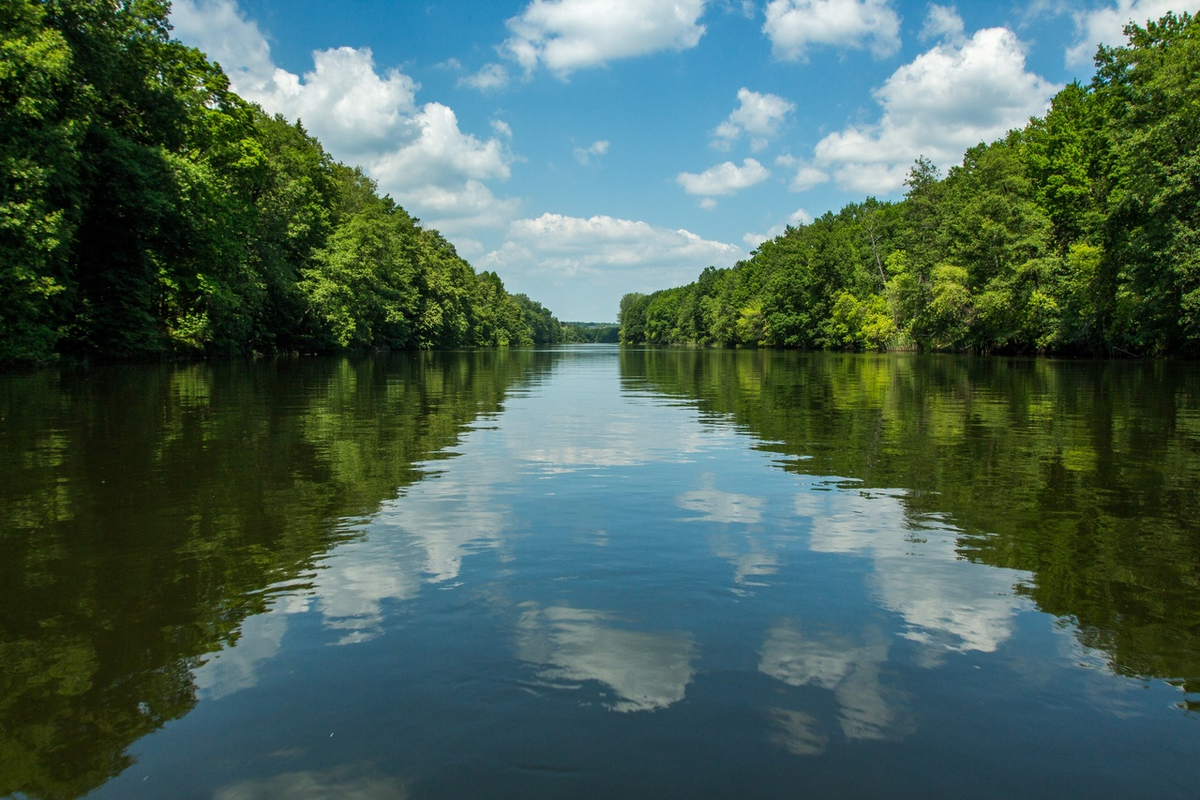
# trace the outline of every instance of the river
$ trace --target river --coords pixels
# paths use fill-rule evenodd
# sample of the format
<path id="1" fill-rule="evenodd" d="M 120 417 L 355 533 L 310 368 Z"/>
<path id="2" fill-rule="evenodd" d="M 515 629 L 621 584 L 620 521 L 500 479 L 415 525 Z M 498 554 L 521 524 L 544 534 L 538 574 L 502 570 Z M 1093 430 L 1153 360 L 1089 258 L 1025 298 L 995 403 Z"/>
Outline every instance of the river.
<path id="1" fill-rule="evenodd" d="M 1200 364 L 574 347 L 548 349 L 66 369 L 0 376 L 0 796 L 44 798 L 626 797 L 1191 797 L 1200 781 Z"/>

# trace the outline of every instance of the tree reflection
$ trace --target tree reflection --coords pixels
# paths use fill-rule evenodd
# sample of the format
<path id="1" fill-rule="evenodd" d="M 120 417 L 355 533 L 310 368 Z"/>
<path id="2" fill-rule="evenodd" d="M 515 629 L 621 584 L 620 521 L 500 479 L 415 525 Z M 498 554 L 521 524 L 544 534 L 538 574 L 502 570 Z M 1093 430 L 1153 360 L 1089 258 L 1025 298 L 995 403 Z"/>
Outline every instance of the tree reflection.
<path id="1" fill-rule="evenodd" d="M 1169 679 L 1191 692 L 1200 691 L 1200 643 L 1200 493 L 1200 370 L 1189 364 L 986 359 L 918 356 L 851 356 L 758 351 L 683 351 L 627 350 L 621 356 L 625 386 L 695 402 L 702 413 L 717 415 L 749 430 L 765 449 L 788 456 L 782 468 L 807 475 L 839 477 L 864 490 L 897 490 L 890 502 L 918 534 L 931 528 L 953 531 L 952 552 L 975 562 L 1030 572 L 1034 578 L 1015 587 L 1045 611 L 1074 622 L 1081 642 L 1103 652 L 1118 674 Z M 952 631 L 966 649 L 988 649 L 989 635 L 1003 635 L 1009 610 L 997 606 L 991 623 L 980 628 L 970 620 L 924 618 L 934 606 L 904 595 L 912 586 L 899 575 L 889 601 L 888 570 L 879 567 L 884 601 L 918 625 Z M 846 552 L 867 549 L 881 563 L 900 542 L 881 542 L 823 516 L 814 530 L 814 547 Z"/>
<path id="2" fill-rule="evenodd" d="M 188 712 L 197 702 L 193 670 L 210 654 L 236 641 L 247 617 L 270 609 L 276 586 L 311 584 L 315 561 L 337 543 L 356 536 L 353 520 L 371 514 L 426 473 L 428 461 L 455 443 L 469 422 L 500 410 L 505 394 L 549 368 L 549 353 L 499 351 L 333 360 L 272 361 L 236 364 L 106 368 L 0 377 L 0 746 L 0 793 L 63 799 L 82 795 L 129 766 L 131 743 Z M 229 664 L 212 691 L 235 691 L 239 677 Z"/>

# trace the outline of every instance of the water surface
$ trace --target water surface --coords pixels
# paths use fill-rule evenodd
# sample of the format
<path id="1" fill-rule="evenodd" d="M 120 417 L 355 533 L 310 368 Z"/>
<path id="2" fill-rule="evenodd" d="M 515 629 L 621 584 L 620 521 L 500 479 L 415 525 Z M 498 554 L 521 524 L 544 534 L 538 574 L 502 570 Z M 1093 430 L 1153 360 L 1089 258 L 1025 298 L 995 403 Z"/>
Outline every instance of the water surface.
<path id="1" fill-rule="evenodd" d="M 1200 774 L 1200 375 L 1195 365 L 708 351 L 589 348 L 89 369 L 0 377 L 0 795 L 43 798 L 467 797 L 1191 796 Z"/>

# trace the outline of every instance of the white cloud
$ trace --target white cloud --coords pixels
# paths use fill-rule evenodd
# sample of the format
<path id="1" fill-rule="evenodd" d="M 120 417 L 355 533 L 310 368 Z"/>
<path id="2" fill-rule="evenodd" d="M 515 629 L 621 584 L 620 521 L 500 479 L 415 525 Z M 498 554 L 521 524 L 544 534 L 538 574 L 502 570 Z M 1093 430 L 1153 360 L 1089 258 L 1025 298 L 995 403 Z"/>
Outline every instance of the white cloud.
<path id="1" fill-rule="evenodd" d="M 513 132 L 510 125 L 502 120 L 492 120 L 490 124 L 493 130 L 499 135 L 507 139 L 512 139 L 513 135 Z"/>
<path id="2" fill-rule="evenodd" d="M 411 117 L 410 123 L 417 133 L 408 143 L 394 150 L 377 155 L 372 164 L 372 175 L 388 185 L 437 185 L 446 175 L 478 180 L 493 178 L 506 179 L 510 174 L 510 162 L 500 141 L 494 138 L 484 142 L 460 130 L 454 110 L 439 103 L 429 103 Z"/>
<path id="3" fill-rule="evenodd" d="M 828 45 L 840 48 L 869 49 L 875 57 L 887 57 L 900 49 L 899 19 L 888 0 L 771 0 L 766 9 L 766 21 L 762 29 L 771 41 L 774 58 L 786 61 L 807 60 L 807 50 L 814 45 Z"/>
<path id="4" fill-rule="evenodd" d="M 652 226 L 647 223 L 602 216 L 583 218 L 546 213 L 535 219 L 522 219 L 511 222 L 508 238 L 504 245 L 483 258 L 481 268 L 488 269 L 506 266 L 565 277 L 587 274 L 597 276 L 616 271 L 635 270 L 643 274 L 667 270 L 673 275 L 681 269 L 690 276 L 711 263 L 732 261 L 741 255 L 740 249 L 732 245 L 706 240 L 686 230 L 673 230 Z"/>
<path id="5" fill-rule="evenodd" d="M 704 197 L 699 203 L 699 207 L 704 210 L 709 211 L 715 210 L 719 203 L 714 199 L 710 197 Z"/>
<path id="6" fill-rule="evenodd" d="M 464 86 L 482 91 L 488 91 L 500 89 L 507 87 L 510 81 L 510 77 L 506 68 L 500 64 L 492 63 L 486 65 L 476 73 L 460 78 L 458 82 L 458 86 Z"/>
<path id="7" fill-rule="evenodd" d="M 961 42 L 965 37 L 964 23 L 955 6 L 942 6 L 935 4 L 931 4 L 921 33 L 921 40 L 943 40 L 955 42 Z"/>
<path id="8" fill-rule="evenodd" d="M 1079 66 L 1089 64 L 1100 44 L 1112 46 L 1127 44 L 1122 28 L 1131 21 L 1143 26 L 1150 20 L 1157 21 L 1169 11 L 1197 13 L 1200 7 L 1195 1 L 1189 2 L 1178 0 L 1117 0 L 1116 5 L 1074 13 L 1078 37 L 1077 43 L 1066 51 L 1066 60 L 1069 65 Z"/>
<path id="9" fill-rule="evenodd" d="M 750 249 L 755 249 L 762 243 L 773 239 L 783 234 L 788 226 L 794 227 L 811 223 L 813 218 L 805 209 L 801 208 L 791 214 L 786 222 L 774 225 L 765 233 L 748 232 L 743 237 L 744 242 Z"/>
<path id="10" fill-rule="evenodd" d="M 234 0 L 176 0 L 172 4 L 170 19 L 176 36 L 186 43 L 199 48 L 212 60 L 219 63 L 235 86 L 241 89 L 270 84 L 276 68 L 271 59 L 269 45 L 254 21 L 247 19 Z"/>
<path id="11" fill-rule="evenodd" d="M 740 0 L 736 3 L 731 0 L 726 0 L 726 10 L 741 14 L 744 18 L 752 20 L 757 16 L 758 9 L 756 0 Z"/>
<path id="12" fill-rule="evenodd" d="M 728 195 L 757 184 L 769 177 L 770 172 L 753 158 L 746 158 L 740 167 L 731 162 L 725 162 L 710 168 L 702 173 L 698 174 L 683 172 L 677 176 L 677 181 L 688 194 L 709 196 L 716 195 Z"/>
<path id="13" fill-rule="evenodd" d="M 582 165 L 588 165 L 594 157 L 602 156 L 607 153 L 610 145 L 609 141 L 605 140 L 599 140 L 594 142 L 589 146 L 585 148 L 579 147 L 574 148 L 574 158 Z"/>
<path id="14" fill-rule="evenodd" d="M 238 94 L 290 119 L 299 120 L 337 159 L 362 166 L 379 185 L 416 215 L 444 231 L 467 230 L 479 225 L 502 226 L 517 212 L 518 200 L 497 198 L 483 181 L 508 179 L 513 156 L 500 138 L 481 139 L 460 130 L 454 110 L 439 103 L 416 104 L 417 82 L 395 69 L 379 70 L 370 49 L 345 47 L 313 52 L 313 69 L 301 76 L 274 66 L 268 43 L 255 22 L 247 18 L 234 0 L 175 0 L 171 20 L 180 39 L 203 50 L 223 66 Z M 507 140 L 512 132 L 496 131 Z"/>
<path id="15" fill-rule="evenodd" d="M 807 191 L 816 186 L 829 181 L 830 177 L 827 172 L 814 166 L 810 162 L 798 159 L 790 155 L 784 155 L 777 158 L 775 163 L 782 167 L 796 170 L 789 184 L 789 190 L 798 193 Z"/>
<path id="16" fill-rule="evenodd" d="M 602 216 L 583 218 L 547 213 L 535 219 L 519 219 L 510 224 L 506 241 L 473 263 L 478 269 L 498 271 L 511 291 L 529 293 L 554 310 L 560 319 L 595 320 L 615 319 L 620 297 L 629 292 L 649 292 L 690 282 L 707 265 L 727 267 L 746 255 L 744 249 L 733 244 L 705 239 L 687 230 L 662 228 L 645 222 Z"/>
<path id="17" fill-rule="evenodd" d="M 706 0 L 533 0 L 520 15 L 509 20 L 507 24 L 513 35 L 503 44 L 502 52 L 517 61 L 529 74 L 540 64 L 562 78 L 576 70 L 603 65 L 613 60 L 645 55 L 665 50 L 679 51 L 696 46 L 705 31 L 699 20 L 705 10 Z"/>
<path id="18" fill-rule="evenodd" d="M 859 192 L 886 194 L 900 188 L 913 161 L 922 154 L 937 164 L 948 165 L 959 161 L 965 149 L 982 141 L 990 141 L 1027 122 L 1031 116 L 1042 114 L 1060 87 L 1026 70 L 1025 50 L 1013 32 L 1003 27 L 979 30 L 968 41 L 941 43 L 897 70 L 874 94 L 884 111 L 878 124 L 854 125 L 824 137 L 815 148 L 816 166 L 831 170 L 840 186 Z"/>
<path id="19" fill-rule="evenodd" d="M 766 147 L 768 140 L 776 134 L 789 113 L 795 110 L 795 105 L 778 95 L 757 93 L 743 87 L 738 92 L 739 106 L 713 132 L 713 146 L 727 151 L 734 141 L 747 134 L 752 137 L 752 150 L 756 152 Z"/>
<path id="20" fill-rule="evenodd" d="M 824 171 L 810 165 L 803 165 L 798 167 L 796 172 L 789 184 L 789 189 L 794 192 L 804 192 L 816 186 L 829 181 L 829 175 Z"/>

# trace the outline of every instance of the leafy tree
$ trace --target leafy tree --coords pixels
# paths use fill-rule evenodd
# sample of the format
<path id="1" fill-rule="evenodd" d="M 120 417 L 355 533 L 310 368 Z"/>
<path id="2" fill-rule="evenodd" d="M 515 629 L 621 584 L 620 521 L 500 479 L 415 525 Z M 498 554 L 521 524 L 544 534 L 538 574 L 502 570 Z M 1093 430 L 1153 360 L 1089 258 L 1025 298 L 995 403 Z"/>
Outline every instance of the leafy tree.
<path id="1" fill-rule="evenodd" d="M 761 244 L 748 259 L 729 270 L 705 270 L 698 281 L 672 294 L 655 292 L 648 336 L 632 325 L 635 341 L 765 345 L 802 348 L 888 347 L 985 352 L 1161 354 L 1200 355 L 1200 101 L 1200 29 L 1192 16 L 1169 14 L 1157 22 L 1127 27 L 1128 45 L 1100 48 L 1091 85 L 1072 84 L 1059 91 L 1046 115 L 995 141 L 971 147 L 945 177 L 929 159 L 920 156 L 908 174 L 904 201 L 887 204 L 868 197 Z M 666 303 L 676 303 L 672 328 Z"/>
<path id="2" fill-rule="evenodd" d="M 70 115 L 71 51 L 62 33 L 47 26 L 45 5 L 33 0 L 13 0 L 0 6 L 0 299 L 0 361 L 45 359 L 61 336 L 53 304 L 66 287 L 66 260 L 76 220 L 69 212 L 78 170 L 79 144 L 84 126 Z"/>

